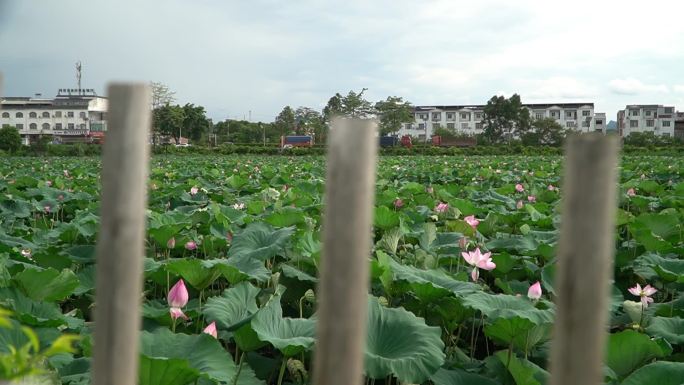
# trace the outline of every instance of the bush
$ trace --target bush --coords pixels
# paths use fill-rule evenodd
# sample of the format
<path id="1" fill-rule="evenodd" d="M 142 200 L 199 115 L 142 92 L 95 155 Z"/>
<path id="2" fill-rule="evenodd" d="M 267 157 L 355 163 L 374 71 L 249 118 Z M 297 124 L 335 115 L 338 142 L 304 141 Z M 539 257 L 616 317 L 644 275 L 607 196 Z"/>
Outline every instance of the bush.
<path id="1" fill-rule="evenodd" d="M 21 136 L 16 128 L 12 126 L 0 128 L 0 150 L 13 154 L 17 152 L 22 146 L 21 140 Z"/>

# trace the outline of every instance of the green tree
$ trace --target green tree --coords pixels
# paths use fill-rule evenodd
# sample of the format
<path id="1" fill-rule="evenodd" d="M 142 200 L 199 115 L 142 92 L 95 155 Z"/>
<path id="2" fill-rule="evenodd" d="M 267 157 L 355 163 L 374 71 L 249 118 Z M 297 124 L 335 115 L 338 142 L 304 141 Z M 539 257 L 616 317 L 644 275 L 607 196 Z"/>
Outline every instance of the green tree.
<path id="1" fill-rule="evenodd" d="M 289 106 L 285 106 L 276 118 L 275 122 L 276 128 L 280 131 L 281 135 L 289 135 L 295 132 L 296 126 L 295 111 Z"/>
<path id="2" fill-rule="evenodd" d="M 404 101 L 402 97 L 390 96 L 386 100 L 377 102 L 375 105 L 375 109 L 379 115 L 380 119 L 380 131 L 382 135 L 385 135 L 399 131 L 403 123 L 414 121 L 413 114 L 413 109 L 411 105 L 408 101 Z"/>
<path id="3" fill-rule="evenodd" d="M 177 105 L 173 106 L 168 104 L 154 110 L 153 117 L 153 126 L 156 133 L 173 137 L 176 143 L 179 144 L 180 136 L 183 135 L 187 136 L 188 133 L 183 134 L 182 132 L 184 125 L 185 114 L 183 108 Z"/>
<path id="4" fill-rule="evenodd" d="M 183 132 L 194 141 L 198 141 L 209 132 L 209 121 L 208 120 L 203 106 L 196 106 L 193 104 L 186 104 L 182 107 L 183 113 Z"/>
<path id="5" fill-rule="evenodd" d="M 175 92 L 170 90 L 168 86 L 160 82 L 150 82 L 150 86 L 152 97 L 151 102 L 153 110 L 161 107 L 175 102 Z"/>
<path id="6" fill-rule="evenodd" d="M 537 139 L 537 144 L 545 145 L 558 146 L 562 144 L 562 142 L 566 135 L 567 130 L 552 118 L 537 119 L 531 124 L 534 130 L 527 133 L 522 136 L 523 142 L 525 142 L 525 136 L 535 134 Z"/>
<path id="7" fill-rule="evenodd" d="M 8 126 L 0 129 L 0 149 L 9 153 L 14 153 L 20 149 L 22 145 L 21 140 L 21 136 L 17 128 L 12 126 Z"/>
<path id="8" fill-rule="evenodd" d="M 528 109 L 523 106 L 519 95 L 515 94 L 509 98 L 502 96 L 493 96 L 487 103 L 484 109 L 484 119 L 485 125 L 484 130 L 484 134 L 487 139 L 493 143 L 498 143 L 504 141 L 509 141 L 515 136 L 521 137 L 531 128 L 531 118 Z"/>
<path id="9" fill-rule="evenodd" d="M 361 92 L 357 93 L 351 90 L 345 97 L 338 93 L 331 97 L 322 112 L 326 122 L 329 122 L 332 117 L 338 115 L 354 117 L 367 117 L 375 113 L 373 106 L 369 101 L 363 98 L 363 94 L 367 88 L 363 88 Z"/>

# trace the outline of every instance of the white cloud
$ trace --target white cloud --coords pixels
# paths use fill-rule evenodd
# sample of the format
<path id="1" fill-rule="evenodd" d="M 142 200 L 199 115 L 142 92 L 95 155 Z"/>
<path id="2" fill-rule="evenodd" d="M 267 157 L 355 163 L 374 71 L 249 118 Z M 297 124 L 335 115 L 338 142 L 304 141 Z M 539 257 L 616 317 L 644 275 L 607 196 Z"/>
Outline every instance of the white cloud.
<path id="1" fill-rule="evenodd" d="M 586 99 L 595 97 L 598 93 L 597 88 L 578 79 L 571 77 L 566 77 L 558 76 L 539 80 L 535 79 L 521 81 L 519 86 L 521 94 L 525 100 L 530 99 L 537 101 L 568 100 L 571 99 Z"/>
<path id="2" fill-rule="evenodd" d="M 684 84 L 680 84 L 682 85 L 675 85 L 673 88 L 675 92 L 680 93 L 684 93 Z"/>
<path id="3" fill-rule="evenodd" d="M 614 79 L 610 81 L 608 85 L 611 92 L 623 95 L 634 95 L 648 93 L 666 93 L 670 91 L 667 86 L 663 84 L 645 84 L 639 80 L 634 78 L 625 78 L 623 79 Z"/>

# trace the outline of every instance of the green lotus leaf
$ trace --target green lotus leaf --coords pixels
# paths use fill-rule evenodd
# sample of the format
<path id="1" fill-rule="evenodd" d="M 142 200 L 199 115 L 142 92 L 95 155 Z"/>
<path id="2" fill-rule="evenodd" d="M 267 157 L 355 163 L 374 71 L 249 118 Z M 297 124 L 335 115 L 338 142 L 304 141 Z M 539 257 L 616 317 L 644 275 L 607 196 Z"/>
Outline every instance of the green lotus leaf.
<path id="1" fill-rule="evenodd" d="M 29 268 L 15 275 L 14 279 L 25 294 L 30 298 L 37 301 L 56 301 L 65 299 L 72 294 L 79 284 L 78 278 L 71 270 L 65 269 L 60 272 L 52 268 L 43 269 Z"/>
<path id="2" fill-rule="evenodd" d="M 422 286 L 429 288 L 435 289 L 443 295 L 452 293 L 460 297 L 466 296 L 481 290 L 479 286 L 473 283 L 456 280 L 448 275 L 442 270 L 432 269 L 434 270 L 424 270 L 411 266 L 401 264 L 390 258 L 390 265 L 395 280 L 405 281 L 410 283 L 415 288 Z"/>
<path id="3" fill-rule="evenodd" d="M 549 373 L 535 364 L 514 354 L 511 354 L 507 351 L 499 351 L 494 354 L 501 362 L 501 363 L 507 367 L 509 372 L 515 381 L 516 385 L 542 385 L 548 383 Z"/>
<path id="4" fill-rule="evenodd" d="M 249 223 L 246 229 L 234 236 L 231 246 L 228 252 L 229 259 L 234 259 L 238 261 L 243 261 L 253 259 L 264 261 L 273 257 L 284 249 L 285 245 L 294 232 L 294 228 L 284 228 L 275 230 L 268 224 L 260 222 Z"/>
<path id="5" fill-rule="evenodd" d="M 389 375 L 393 375 L 403 382 L 415 384 L 424 382 L 439 369 L 445 360 L 444 347 L 439 328 L 425 325 L 424 320 L 401 308 L 387 308 L 381 305 L 376 297 L 370 297 L 368 307 L 367 339 L 364 362 L 367 376 L 377 379 L 384 378 Z"/>
<path id="6" fill-rule="evenodd" d="M 684 319 L 677 317 L 670 318 L 662 317 L 653 317 L 650 321 L 648 327 L 646 328 L 646 332 L 651 335 L 663 338 L 672 344 L 684 344 Z"/>
<path id="7" fill-rule="evenodd" d="M 189 360 L 173 358 L 159 358 L 142 355 L 140 358 L 139 369 L 139 385 L 186 385 L 191 384 L 200 378 L 200 371 L 190 366 Z"/>
<path id="8" fill-rule="evenodd" d="M 260 340 L 268 342 L 281 352 L 285 357 L 291 357 L 303 351 L 311 349 L 314 343 L 315 329 L 315 321 L 310 319 L 296 318 L 283 318 L 279 295 L 271 298 L 267 304 L 255 314 L 251 321 L 251 327 L 257 335 Z"/>
<path id="9" fill-rule="evenodd" d="M 628 375 L 633 371 L 654 358 L 660 358 L 666 355 L 661 346 L 647 335 L 639 333 L 633 330 L 625 330 L 620 332 L 611 334 L 609 336 L 608 346 L 606 358 L 606 365 L 612 369 L 617 374 L 619 378 L 623 378 Z"/>
<path id="10" fill-rule="evenodd" d="M 215 264 L 208 260 L 192 258 L 180 258 L 178 259 L 171 259 L 166 264 L 166 269 L 171 272 L 179 275 L 197 290 L 202 290 L 208 287 L 221 275 L 221 270 L 214 268 Z"/>
<path id="11" fill-rule="evenodd" d="M 464 305 L 480 311 L 491 321 L 501 318 L 514 318 L 516 317 L 529 320 L 536 325 L 540 325 L 553 322 L 554 312 L 552 309 L 538 309 L 527 297 L 499 294 L 495 295 L 482 292 L 476 292 L 463 298 Z"/>
<path id="12" fill-rule="evenodd" d="M 257 305 L 256 298 L 261 290 L 246 282 L 241 282 L 231 288 L 225 290 L 221 296 L 212 297 L 208 299 L 203 309 L 204 314 L 207 322 L 215 321 L 218 328 L 223 330 L 230 331 L 236 330 L 246 323 L 250 321 L 253 315 L 259 310 Z"/>
<path id="13" fill-rule="evenodd" d="M 56 303 L 35 301 L 28 297 L 18 290 L 14 288 L 0 288 L 0 304 L 14 312 L 14 317 L 23 324 L 34 326 L 60 326 L 66 324 L 66 320 L 59 307 Z"/>
<path id="14" fill-rule="evenodd" d="M 451 370 L 440 369 L 430 377 L 430 379 L 434 385 L 497 385 L 500 383 L 486 377 L 480 375 L 467 372 L 461 369 Z"/>
<path id="15" fill-rule="evenodd" d="M 374 221 L 374 226 L 380 229 L 384 230 L 388 230 L 399 226 L 400 222 L 400 218 L 398 213 L 386 206 L 380 206 L 375 208 Z"/>
<path id="16" fill-rule="evenodd" d="M 636 370 L 623 381 L 620 385 L 650 385 L 654 384 L 661 385 L 680 385 L 684 384 L 684 363 L 678 362 L 657 361 L 644 366 Z"/>

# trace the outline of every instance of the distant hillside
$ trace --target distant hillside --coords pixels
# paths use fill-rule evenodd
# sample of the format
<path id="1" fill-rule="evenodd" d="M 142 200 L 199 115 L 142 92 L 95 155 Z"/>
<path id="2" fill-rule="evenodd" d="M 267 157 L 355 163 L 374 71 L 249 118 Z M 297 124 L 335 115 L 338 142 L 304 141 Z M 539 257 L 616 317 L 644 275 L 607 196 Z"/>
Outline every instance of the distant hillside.
<path id="1" fill-rule="evenodd" d="M 609 121 L 606 127 L 606 129 L 611 130 L 616 130 L 617 128 L 617 122 L 612 120 L 610 121 Z"/>

